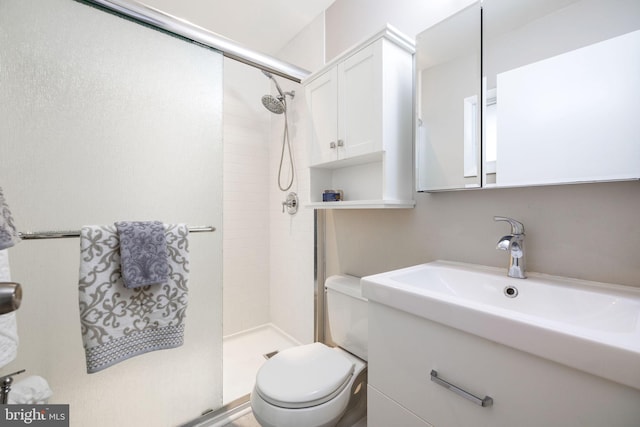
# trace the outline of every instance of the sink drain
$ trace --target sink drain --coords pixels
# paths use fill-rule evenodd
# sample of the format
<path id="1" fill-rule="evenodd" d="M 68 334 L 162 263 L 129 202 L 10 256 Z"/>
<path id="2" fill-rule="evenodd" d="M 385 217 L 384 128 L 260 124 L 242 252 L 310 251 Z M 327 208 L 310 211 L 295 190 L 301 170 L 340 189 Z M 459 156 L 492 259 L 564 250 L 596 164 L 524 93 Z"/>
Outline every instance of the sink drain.
<path id="1" fill-rule="evenodd" d="M 518 289 L 514 286 L 506 286 L 504 289 L 504 294 L 509 298 L 515 298 L 518 294 Z"/>

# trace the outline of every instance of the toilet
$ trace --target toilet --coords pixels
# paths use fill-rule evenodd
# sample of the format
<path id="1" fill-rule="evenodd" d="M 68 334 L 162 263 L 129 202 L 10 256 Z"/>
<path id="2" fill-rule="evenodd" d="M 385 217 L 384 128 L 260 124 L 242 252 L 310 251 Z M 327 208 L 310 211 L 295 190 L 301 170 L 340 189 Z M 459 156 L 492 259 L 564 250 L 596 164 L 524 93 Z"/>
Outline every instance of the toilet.
<path id="1" fill-rule="evenodd" d="M 250 398 L 252 410 L 257 421 L 264 427 L 328 427 L 352 425 L 366 414 L 366 377 L 368 338 L 367 300 L 362 297 L 359 278 L 346 275 L 330 276 L 325 283 L 327 312 L 331 338 L 338 347 L 331 347 L 319 342 L 288 349 L 280 352 L 264 363 L 257 373 L 255 385 Z"/>

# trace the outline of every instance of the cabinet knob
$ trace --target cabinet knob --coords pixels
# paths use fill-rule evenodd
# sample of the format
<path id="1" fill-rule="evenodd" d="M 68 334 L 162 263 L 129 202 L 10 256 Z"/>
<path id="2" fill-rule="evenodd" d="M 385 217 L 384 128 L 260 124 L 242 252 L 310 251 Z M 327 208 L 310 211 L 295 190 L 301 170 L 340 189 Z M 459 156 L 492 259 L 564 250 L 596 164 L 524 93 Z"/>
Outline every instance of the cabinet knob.
<path id="1" fill-rule="evenodd" d="M 339 148 L 340 147 L 343 147 L 344 145 L 344 141 L 340 139 L 339 139 L 337 144 Z"/>
<path id="2" fill-rule="evenodd" d="M 336 147 L 336 143 L 335 141 L 331 141 L 329 145 L 331 149 L 335 149 Z"/>

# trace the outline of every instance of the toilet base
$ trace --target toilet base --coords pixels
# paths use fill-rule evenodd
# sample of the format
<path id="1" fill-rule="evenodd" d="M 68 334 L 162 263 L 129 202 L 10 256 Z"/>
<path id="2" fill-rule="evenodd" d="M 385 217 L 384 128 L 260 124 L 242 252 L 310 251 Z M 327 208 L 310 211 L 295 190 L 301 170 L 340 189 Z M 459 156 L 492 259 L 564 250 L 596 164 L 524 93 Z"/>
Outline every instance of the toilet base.
<path id="1" fill-rule="evenodd" d="M 343 416 L 338 421 L 335 427 L 352 427 L 357 422 L 366 416 L 367 410 L 367 368 L 365 368 L 356 378 L 351 389 L 351 398 Z"/>

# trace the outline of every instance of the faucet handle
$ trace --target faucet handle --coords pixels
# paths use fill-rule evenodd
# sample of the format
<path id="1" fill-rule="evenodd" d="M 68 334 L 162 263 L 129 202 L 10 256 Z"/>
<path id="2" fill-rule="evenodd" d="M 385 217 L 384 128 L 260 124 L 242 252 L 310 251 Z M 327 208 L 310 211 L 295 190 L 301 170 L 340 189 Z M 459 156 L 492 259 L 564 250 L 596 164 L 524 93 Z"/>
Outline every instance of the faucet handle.
<path id="1" fill-rule="evenodd" d="M 504 221 L 508 222 L 511 226 L 511 233 L 514 234 L 524 234 L 524 225 L 520 222 L 514 219 L 507 217 L 498 216 L 494 216 L 494 221 Z"/>

